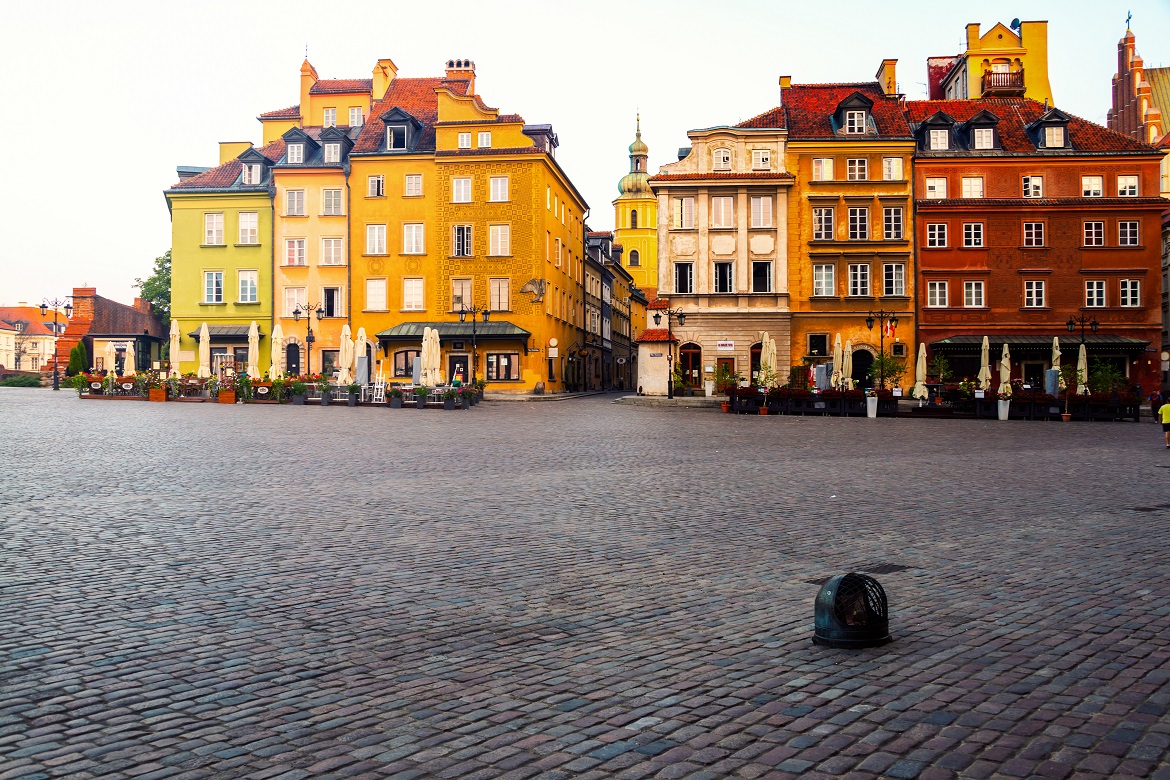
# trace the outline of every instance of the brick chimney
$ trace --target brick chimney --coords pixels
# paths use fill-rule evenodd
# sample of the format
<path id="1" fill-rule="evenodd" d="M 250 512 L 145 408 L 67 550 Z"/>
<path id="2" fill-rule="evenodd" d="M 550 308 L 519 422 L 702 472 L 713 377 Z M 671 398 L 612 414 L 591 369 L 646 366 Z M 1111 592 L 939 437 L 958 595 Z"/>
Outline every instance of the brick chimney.
<path id="1" fill-rule="evenodd" d="M 387 58 L 378 59 L 376 66 L 372 69 L 372 82 L 371 95 L 372 101 L 377 102 L 383 98 L 390 84 L 396 76 L 397 68 L 391 59 Z"/>
<path id="2" fill-rule="evenodd" d="M 469 81 L 468 95 L 474 94 L 475 71 L 475 62 L 465 59 L 453 59 L 446 62 L 445 78 L 449 80 L 462 80 Z"/>
<path id="3" fill-rule="evenodd" d="M 153 308 L 151 303 L 140 297 L 134 297 L 133 308 L 147 314 L 151 313 Z"/>
<path id="4" fill-rule="evenodd" d="M 896 97 L 899 93 L 896 77 L 896 59 L 883 59 L 875 76 L 887 97 Z"/>

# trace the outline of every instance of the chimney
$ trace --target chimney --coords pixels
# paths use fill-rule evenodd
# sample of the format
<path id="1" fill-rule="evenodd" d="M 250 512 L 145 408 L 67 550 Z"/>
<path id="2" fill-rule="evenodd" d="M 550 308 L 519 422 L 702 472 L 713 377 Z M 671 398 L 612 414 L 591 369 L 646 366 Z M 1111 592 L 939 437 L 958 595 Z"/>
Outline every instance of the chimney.
<path id="1" fill-rule="evenodd" d="M 966 25 L 966 35 L 967 41 L 966 52 L 979 49 L 980 27 L 980 23 L 970 23 Z"/>
<path id="2" fill-rule="evenodd" d="M 784 91 L 791 87 L 791 75 L 784 75 L 779 77 L 780 95 L 780 99 L 779 101 L 780 105 L 784 105 Z"/>
<path id="3" fill-rule="evenodd" d="M 467 93 L 469 95 L 474 95 L 475 65 L 473 61 L 465 59 L 454 59 L 446 62 L 445 78 L 449 80 L 464 80 L 470 82 Z"/>
<path id="4" fill-rule="evenodd" d="M 305 119 L 309 116 L 310 108 L 310 91 L 312 87 L 318 80 L 318 75 L 315 69 L 306 58 L 303 62 L 300 71 L 300 105 L 301 123 L 303 126 Z"/>
<path id="5" fill-rule="evenodd" d="M 390 84 L 396 76 L 397 68 L 391 59 L 387 58 L 382 58 L 378 60 L 372 72 L 372 84 L 371 95 L 372 101 L 377 102 L 383 98 Z"/>
<path id="6" fill-rule="evenodd" d="M 251 142 L 219 142 L 219 164 L 221 165 L 231 160 L 235 159 L 241 154 L 249 149 L 253 146 Z"/>
<path id="7" fill-rule="evenodd" d="M 897 96 L 898 92 L 896 77 L 896 59 L 883 59 L 875 77 L 880 84 L 886 96 L 892 97 Z"/>

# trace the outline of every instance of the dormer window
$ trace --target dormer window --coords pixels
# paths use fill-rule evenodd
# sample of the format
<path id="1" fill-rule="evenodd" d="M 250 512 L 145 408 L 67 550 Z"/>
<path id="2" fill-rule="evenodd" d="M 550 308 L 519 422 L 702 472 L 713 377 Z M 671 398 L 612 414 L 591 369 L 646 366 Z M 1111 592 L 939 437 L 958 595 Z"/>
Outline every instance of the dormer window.
<path id="1" fill-rule="evenodd" d="M 1047 148 L 1063 148 L 1065 145 L 1065 131 L 1063 127 L 1057 126 L 1044 127 L 1044 146 Z"/>
<path id="2" fill-rule="evenodd" d="M 865 133 L 867 120 L 866 119 L 866 112 L 862 110 L 849 110 L 845 112 L 845 121 L 844 125 L 846 134 L 861 134 Z"/>
<path id="3" fill-rule="evenodd" d="M 949 130 L 945 129 L 931 129 L 929 132 L 929 148 L 932 150 L 945 150 L 949 149 Z"/>
<path id="4" fill-rule="evenodd" d="M 291 144 L 288 146 L 287 161 L 292 164 L 300 164 L 304 162 L 304 144 Z"/>
<path id="5" fill-rule="evenodd" d="M 973 132 L 973 145 L 975 150 L 989 150 L 994 148 L 994 128 L 975 128 Z"/>
<path id="6" fill-rule="evenodd" d="M 341 145 L 338 143 L 326 143 L 324 146 L 324 163 L 340 163 L 340 149 Z"/>
<path id="7" fill-rule="evenodd" d="M 325 108 L 323 114 L 323 127 L 332 127 L 336 126 L 336 108 Z"/>
<path id="8" fill-rule="evenodd" d="M 713 156 L 713 170 L 731 170 L 731 151 L 725 148 L 715 149 Z"/>
<path id="9" fill-rule="evenodd" d="M 406 142 L 407 138 L 406 125 L 388 125 L 386 128 L 386 146 L 388 150 L 405 150 L 407 146 Z"/>
<path id="10" fill-rule="evenodd" d="M 351 107 L 349 110 L 349 123 L 351 127 L 361 127 L 363 124 L 363 111 L 361 107 Z"/>
<path id="11" fill-rule="evenodd" d="M 261 165 L 256 163 L 243 164 L 242 177 L 242 185 L 260 185 L 263 174 L 263 169 Z"/>
<path id="12" fill-rule="evenodd" d="M 752 166 L 753 170 L 770 170 L 770 151 L 766 149 L 754 149 L 752 152 Z"/>

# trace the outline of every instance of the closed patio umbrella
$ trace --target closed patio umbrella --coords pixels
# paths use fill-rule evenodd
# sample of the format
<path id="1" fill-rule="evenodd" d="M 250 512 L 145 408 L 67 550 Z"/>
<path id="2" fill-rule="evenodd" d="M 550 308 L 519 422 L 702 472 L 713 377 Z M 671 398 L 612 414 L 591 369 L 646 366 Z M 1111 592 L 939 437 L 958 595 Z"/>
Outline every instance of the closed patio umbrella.
<path id="1" fill-rule="evenodd" d="M 853 348 L 851 339 L 847 339 L 843 348 L 842 357 L 842 365 L 841 374 L 843 387 L 846 389 L 853 389 L 853 381 L 852 377 L 853 367 Z"/>
<path id="2" fill-rule="evenodd" d="M 115 344 L 111 341 L 107 341 L 104 351 L 104 369 L 111 374 L 116 375 L 116 349 Z"/>
<path id="3" fill-rule="evenodd" d="M 989 339 L 984 335 L 981 349 L 980 364 L 978 379 L 979 389 L 987 391 L 991 386 L 991 376 L 989 351 Z"/>
<path id="4" fill-rule="evenodd" d="M 355 382 L 360 380 L 367 384 L 371 381 L 372 367 L 367 364 L 366 372 L 366 376 L 362 377 L 357 377 L 357 362 L 359 356 L 365 356 L 367 353 L 367 345 L 368 341 L 364 326 L 358 329 L 356 337 L 354 341 L 354 349 L 353 372 L 355 376 Z"/>
<path id="5" fill-rule="evenodd" d="M 1051 364 L 1051 368 L 1059 372 L 1061 365 L 1061 357 L 1062 353 L 1059 344 L 1059 338 L 1054 336 L 1053 341 Z M 1064 380 L 1058 378 L 1058 388 L 1064 388 Z"/>
<path id="6" fill-rule="evenodd" d="M 1077 367 L 1077 383 L 1076 394 L 1088 395 L 1090 392 L 1087 383 L 1088 372 L 1087 359 L 1087 352 L 1084 344 L 1081 344 L 1079 348 Z"/>
<path id="7" fill-rule="evenodd" d="M 207 378 L 211 377 L 210 363 L 211 365 L 210 339 L 209 330 L 206 322 L 203 322 L 200 329 L 199 349 L 198 350 L 199 357 L 198 378 Z"/>
<path id="8" fill-rule="evenodd" d="M 926 344 L 920 341 L 915 372 L 915 384 L 913 390 L 915 398 L 920 399 L 925 399 L 928 394 L 925 384 L 927 368 L 926 357 Z"/>
<path id="9" fill-rule="evenodd" d="M 1005 341 L 1003 348 L 999 365 L 999 377 L 1000 381 L 998 391 L 1001 394 L 1011 395 L 1010 373 L 1011 371 L 1011 358 L 1008 344 Z"/>
<path id="10" fill-rule="evenodd" d="M 257 323 L 252 321 L 249 328 L 248 337 L 248 346 L 247 369 L 248 376 L 252 379 L 257 380 L 261 378 L 257 363 L 259 359 L 259 333 Z"/>
<path id="11" fill-rule="evenodd" d="M 270 338 L 270 356 L 269 379 L 273 380 L 279 377 L 280 372 L 278 367 L 280 354 L 283 347 L 283 334 L 281 324 L 278 322 L 274 324 Z"/>
<path id="12" fill-rule="evenodd" d="M 845 375 L 843 369 L 843 352 L 840 332 L 838 332 L 835 337 L 832 353 L 832 360 L 834 369 L 830 384 L 836 388 L 843 388 Z"/>
<path id="13" fill-rule="evenodd" d="M 180 336 L 181 336 L 179 323 L 177 319 L 172 319 L 170 328 L 169 357 L 170 367 L 169 376 L 180 376 L 179 366 Z"/>
<path id="14" fill-rule="evenodd" d="M 133 339 L 127 343 L 124 356 L 123 376 L 131 376 L 135 375 L 136 356 Z"/>
<path id="15" fill-rule="evenodd" d="M 346 322 L 343 326 L 340 338 L 339 369 L 339 376 L 338 381 L 340 385 L 350 385 L 353 381 L 352 367 L 354 355 L 354 346 L 351 337 L 350 325 Z"/>

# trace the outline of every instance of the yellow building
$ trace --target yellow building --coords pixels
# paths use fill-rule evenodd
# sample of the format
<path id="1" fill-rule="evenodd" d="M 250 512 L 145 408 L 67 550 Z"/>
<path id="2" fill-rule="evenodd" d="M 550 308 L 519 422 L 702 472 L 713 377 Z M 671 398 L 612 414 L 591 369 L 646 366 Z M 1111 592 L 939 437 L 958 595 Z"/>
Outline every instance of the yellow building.
<path id="1" fill-rule="evenodd" d="M 630 170 L 619 182 L 619 197 L 613 201 L 615 222 L 614 239 L 624 250 L 624 265 L 632 276 L 635 285 L 645 290 L 658 290 L 658 236 L 657 199 L 650 187 L 647 172 L 648 148 L 641 138 L 639 115 L 636 124 L 636 138 L 629 148 Z"/>
<path id="2" fill-rule="evenodd" d="M 930 99 L 972 99 L 984 97 L 1024 96 L 1040 102 L 1053 103 L 1049 79 L 1047 21 L 1014 21 L 1011 27 L 998 23 L 985 34 L 980 35 L 980 23 L 966 25 L 966 51 L 956 56 L 928 58 L 928 86 Z M 882 84 L 883 88 L 892 93 L 897 92 L 897 84 Z"/>

